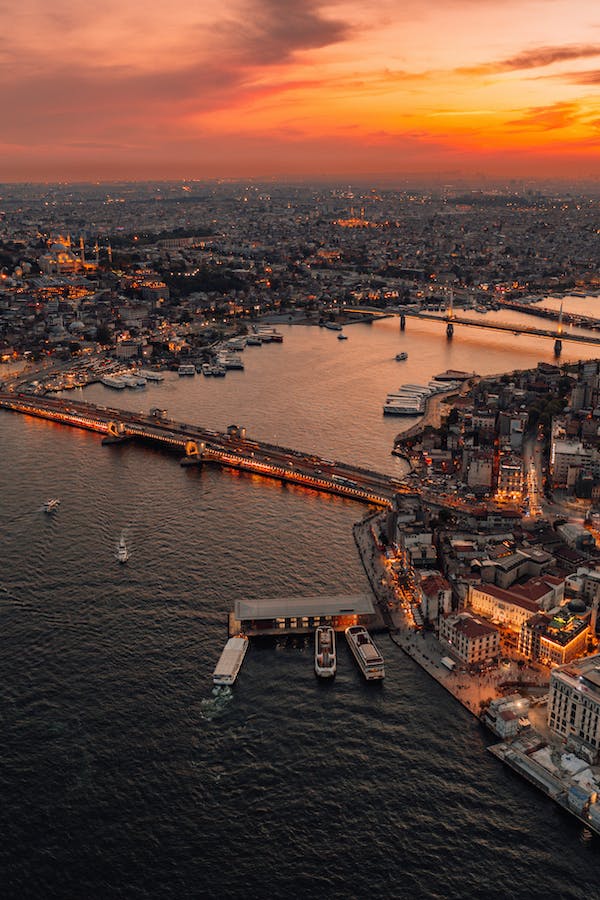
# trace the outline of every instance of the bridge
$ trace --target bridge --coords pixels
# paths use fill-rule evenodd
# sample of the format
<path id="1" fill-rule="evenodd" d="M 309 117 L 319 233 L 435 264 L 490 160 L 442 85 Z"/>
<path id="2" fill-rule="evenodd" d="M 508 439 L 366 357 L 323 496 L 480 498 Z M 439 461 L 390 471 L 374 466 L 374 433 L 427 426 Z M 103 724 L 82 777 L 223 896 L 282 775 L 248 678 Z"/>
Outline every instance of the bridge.
<path id="1" fill-rule="evenodd" d="M 455 325 L 463 325 L 469 327 L 480 328 L 515 334 L 524 334 L 533 336 L 548 337 L 557 341 L 568 341 L 592 345 L 600 345 L 600 336 L 587 335 L 565 331 L 563 327 L 563 313 L 556 319 L 557 329 L 546 329 L 512 323 L 475 320 L 462 315 L 457 315 L 453 306 L 445 316 L 422 310 L 407 310 L 397 307 L 383 309 L 371 306 L 357 308 L 346 308 L 345 312 L 353 314 L 361 311 L 375 319 L 387 318 L 393 315 L 399 315 L 402 329 L 404 331 L 405 319 L 411 318 L 435 321 L 447 326 L 448 334 L 452 334 Z M 600 324 L 599 320 L 579 316 L 572 319 L 573 324 L 587 325 L 591 328 L 597 328 Z M 525 313 L 531 314 L 531 309 L 526 306 L 513 307 Z M 550 311 L 547 318 L 554 318 L 554 314 Z M 503 305 L 509 307 L 508 302 Z"/>
<path id="2" fill-rule="evenodd" d="M 183 465 L 214 464 L 343 497 L 382 508 L 391 508 L 395 493 L 417 494 L 404 483 L 384 474 L 283 447 L 246 438 L 245 431 L 233 426 L 226 433 L 216 432 L 191 424 L 177 422 L 157 412 L 147 415 L 69 399 L 22 394 L 0 393 L 0 409 L 11 411 L 102 434 L 104 444 L 117 444 L 128 440 L 149 443 L 180 454 Z"/>
<path id="3" fill-rule="evenodd" d="M 594 336 L 570 332 L 566 332 L 560 328 L 554 330 L 538 328 L 531 326 L 508 323 L 474 320 L 464 316 L 454 314 L 445 317 L 436 314 L 419 311 L 412 312 L 402 312 L 401 316 L 435 321 L 447 326 L 451 324 L 454 326 L 459 325 L 511 333 L 516 335 L 521 334 L 546 337 L 561 341 L 569 341 L 593 345 L 600 345 L 600 336 Z"/>

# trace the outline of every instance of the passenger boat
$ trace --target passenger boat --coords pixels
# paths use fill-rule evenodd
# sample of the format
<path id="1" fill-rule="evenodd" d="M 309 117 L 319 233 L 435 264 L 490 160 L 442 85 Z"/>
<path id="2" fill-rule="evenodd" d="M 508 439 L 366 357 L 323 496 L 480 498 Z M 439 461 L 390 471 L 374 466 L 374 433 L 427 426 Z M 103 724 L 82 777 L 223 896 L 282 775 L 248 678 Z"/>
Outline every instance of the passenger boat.
<path id="1" fill-rule="evenodd" d="M 241 666 L 249 645 L 248 637 L 244 634 L 240 634 L 235 637 L 230 638 L 227 642 L 224 648 L 213 672 L 213 681 L 215 685 L 232 685 L 235 681 Z"/>
<path id="2" fill-rule="evenodd" d="M 385 674 L 384 667 L 384 660 L 372 640 L 366 628 L 360 625 L 355 625 L 346 629 L 345 633 L 348 644 L 364 676 L 368 680 L 383 679 Z"/>
<path id="3" fill-rule="evenodd" d="M 314 662 L 315 667 L 315 671 L 318 676 L 325 678 L 334 676 L 336 672 L 336 658 L 335 635 L 334 629 L 329 626 L 320 626 L 316 628 L 315 637 Z"/>
<path id="4" fill-rule="evenodd" d="M 162 382 L 164 379 L 164 375 L 150 370 L 145 370 L 139 369 L 139 375 L 149 381 L 158 382 Z"/>
<path id="5" fill-rule="evenodd" d="M 110 376 L 106 375 L 108 376 L 103 376 L 100 380 L 103 385 L 111 388 L 117 390 L 121 390 L 125 389 L 126 385 L 124 380 L 120 377 L 116 376 Z"/>
<path id="6" fill-rule="evenodd" d="M 178 376 L 195 376 L 196 372 L 195 365 L 191 364 L 181 364 L 178 368 Z"/>
<path id="7" fill-rule="evenodd" d="M 57 498 L 51 498 L 46 500 L 43 506 L 43 511 L 49 514 L 55 512 L 58 508 L 60 504 L 60 500 Z"/>
<path id="8" fill-rule="evenodd" d="M 122 534 L 117 548 L 117 558 L 120 563 L 125 563 L 129 558 L 129 553 L 126 544 L 125 539 Z"/>

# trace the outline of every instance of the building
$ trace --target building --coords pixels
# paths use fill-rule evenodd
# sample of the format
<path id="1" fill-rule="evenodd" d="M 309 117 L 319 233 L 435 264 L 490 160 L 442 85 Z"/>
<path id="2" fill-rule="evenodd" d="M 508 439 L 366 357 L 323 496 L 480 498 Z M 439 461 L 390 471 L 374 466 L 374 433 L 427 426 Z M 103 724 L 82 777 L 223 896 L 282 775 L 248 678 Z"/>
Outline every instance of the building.
<path id="1" fill-rule="evenodd" d="M 520 631 L 518 648 L 520 653 L 530 659 L 539 660 L 546 664 L 563 665 L 585 652 L 589 631 L 589 615 L 577 615 L 572 613 L 565 607 L 552 616 L 545 613 L 539 613 L 523 624 Z"/>
<path id="2" fill-rule="evenodd" d="M 500 639 L 498 630 L 491 624 L 480 619 L 469 612 L 464 611 L 453 615 L 446 616 L 440 620 L 440 640 L 448 645 L 454 654 L 469 665 L 484 662 L 498 656 L 500 649 Z"/>
<path id="3" fill-rule="evenodd" d="M 498 498 L 518 501 L 522 498 L 523 482 L 523 475 L 522 462 L 521 458 L 508 454 L 502 454 L 499 462 L 498 473 L 497 494 Z"/>
<path id="4" fill-rule="evenodd" d="M 452 590 L 450 585 L 440 573 L 435 572 L 426 574 L 419 584 L 421 595 L 421 606 L 424 620 L 428 622 L 436 622 L 440 615 L 445 615 L 451 612 L 452 604 Z"/>
<path id="5" fill-rule="evenodd" d="M 474 610 L 486 616 L 496 623 L 519 631 L 522 626 L 531 616 L 540 611 L 538 604 L 531 600 L 521 597 L 494 585 L 469 585 L 467 602 Z"/>
<path id="6" fill-rule="evenodd" d="M 600 654 L 571 662 L 551 671 L 548 706 L 548 723 L 552 731 L 571 742 L 576 747 L 577 755 L 584 755 L 588 761 L 596 762 L 600 748 Z"/>
<path id="7" fill-rule="evenodd" d="M 355 624 L 361 624 L 367 627 L 377 623 L 378 619 L 370 596 L 365 594 L 348 596 L 327 596 L 261 599 L 256 600 L 239 598 L 235 603 L 233 619 L 230 615 L 230 632 L 237 633 L 241 631 L 249 635 L 310 632 L 320 625 L 331 625 L 338 631 Z"/>

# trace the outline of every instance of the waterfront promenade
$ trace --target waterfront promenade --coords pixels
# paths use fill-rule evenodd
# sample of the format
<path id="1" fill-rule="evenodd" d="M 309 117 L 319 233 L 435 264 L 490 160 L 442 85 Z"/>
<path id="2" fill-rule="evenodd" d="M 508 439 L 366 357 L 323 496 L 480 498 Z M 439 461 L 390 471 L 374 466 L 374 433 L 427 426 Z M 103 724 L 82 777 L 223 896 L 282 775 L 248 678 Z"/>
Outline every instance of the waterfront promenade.
<path id="1" fill-rule="evenodd" d="M 539 671 L 527 666 L 520 666 L 514 661 L 497 667 L 481 674 L 471 674 L 459 663 L 452 673 L 441 662 L 441 658 L 449 654 L 433 634 L 416 628 L 397 588 L 394 584 L 384 555 L 375 544 L 372 529 L 378 519 L 376 513 L 355 524 L 353 532 L 357 548 L 383 618 L 389 630 L 391 640 L 464 706 L 472 714 L 479 718 L 483 704 L 487 705 L 492 700 L 514 691 L 532 691 L 539 694 L 541 689 L 548 685 L 548 674 L 544 671 Z"/>

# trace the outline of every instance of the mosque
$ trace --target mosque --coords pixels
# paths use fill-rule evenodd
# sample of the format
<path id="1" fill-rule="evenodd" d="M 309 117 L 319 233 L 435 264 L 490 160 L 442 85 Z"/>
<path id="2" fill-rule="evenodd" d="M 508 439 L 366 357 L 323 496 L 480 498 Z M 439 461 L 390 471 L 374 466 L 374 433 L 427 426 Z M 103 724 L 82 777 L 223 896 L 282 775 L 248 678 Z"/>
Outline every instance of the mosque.
<path id="1" fill-rule="evenodd" d="M 97 241 L 94 247 L 95 257 L 93 262 L 85 259 L 84 238 L 80 236 L 78 252 L 73 248 L 70 235 L 64 237 L 61 235 L 48 241 L 48 250 L 38 258 L 38 264 L 41 271 L 47 274 L 67 274 L 95 272 L 99 265 L 99 247 Z M 107 249 L 110 262 L 112 253 L 109 245 Z"/>

